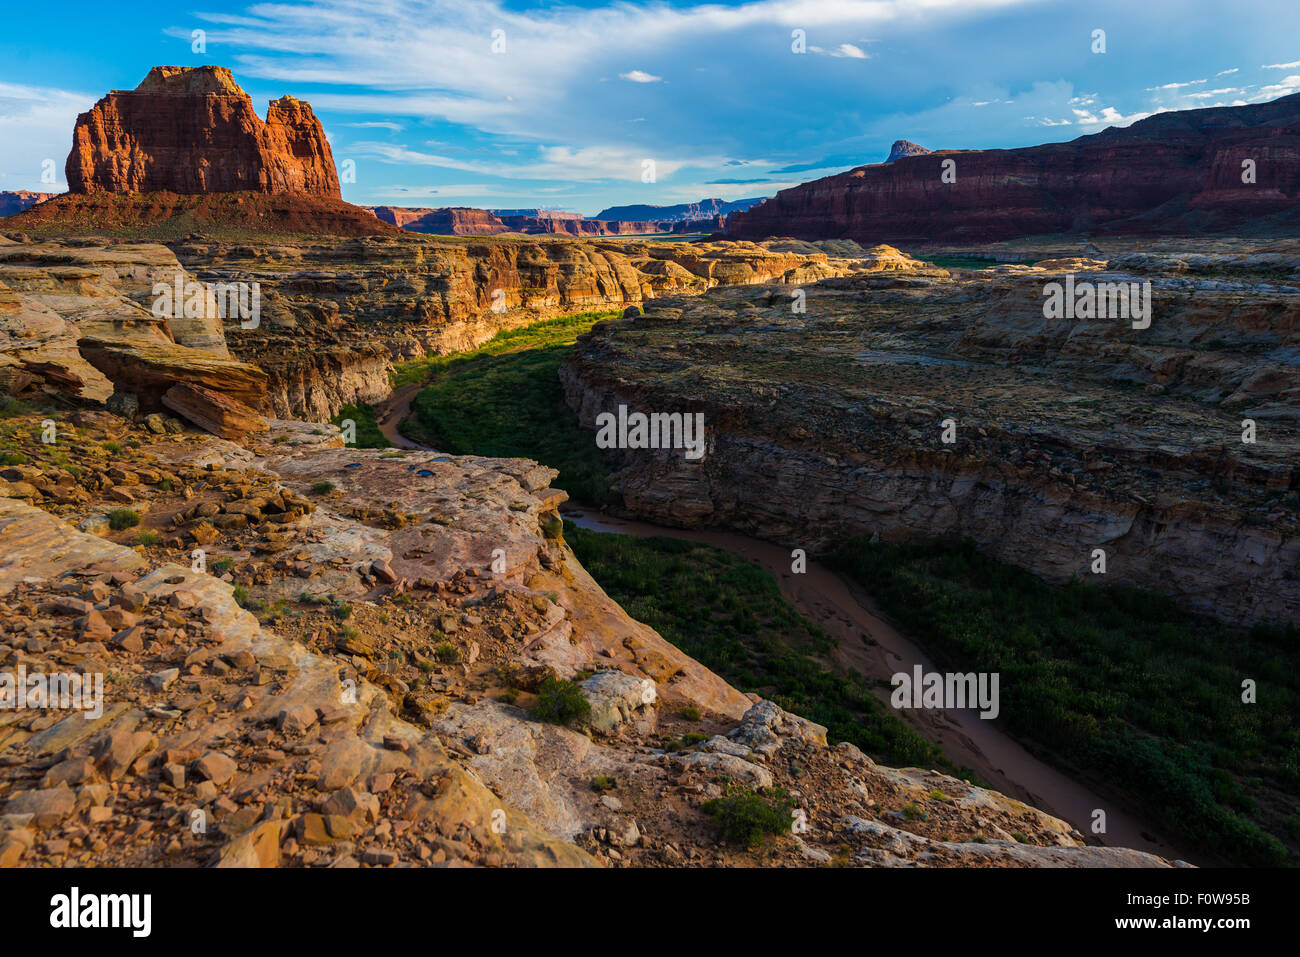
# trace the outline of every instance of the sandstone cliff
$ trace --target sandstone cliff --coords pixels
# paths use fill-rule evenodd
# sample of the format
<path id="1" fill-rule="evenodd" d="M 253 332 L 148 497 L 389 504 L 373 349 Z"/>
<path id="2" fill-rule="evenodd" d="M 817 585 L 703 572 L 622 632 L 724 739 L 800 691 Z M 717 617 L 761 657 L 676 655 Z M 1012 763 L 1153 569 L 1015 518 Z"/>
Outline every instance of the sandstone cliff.
<path id="1" fill-rule="evenodd" d="M 340 199 L 340 187 L 329 145 L 309 105 L 288 95 L 271 103 L 265 121 L 259 118 L 248 95 L 237 86 L 228 68 L 208 67 L 155 67 L 134 91 L 113 91 L 77 119 L 65 172 L 71 193 L 164 191 L 183 194 L 244 191 L 305 194 Z"/>
<path id="2" fill-rule="evenodd" d="M 809 280 L 851 272 L 850 256 L 866 254 L 853 244 L 830 253 L 808 243 L 795 248 L 744 243 L 649 243 L 485 238 L 482 242 L 454 242 L 412 237 L 374 238 L 295 243 L 253 242 L 210 243 L 197 240 L 175 244 L 177 256 L 202 278 L 236 277 L 261 284 L 263 321 L 256 330 L 234 329 L 228 340 L 235 355 L 264 369 L 269 374 L 267 411 L 276 415 L 328 420 L 343 404 L 380 401 L 389 394 L 388 373 L 396 362 L 474 348 L 500 331 L 565 313 L 620 308 L 666 292 L 699 292 L 719 284 Z"/>
<path id="3" fill-rule="evenodd" d="M 1193 233 L 1251 226 L 1256 229 L 1294 230 L 1300 193 L 1300 93 L 1270 103 L 1157 114 L 1123 129 L 1111 129 L 1071 141 L 1012 150 L 952 151 L 900 157 L 784 190 L 764 203 L 728 218 L 727 233 L 740 238 L 783 236 L 816 239 L 845 237 L 864 242 L 931 241 L 976 241 L 1061 232 Z M 1243 182 L 1245 161 L 1253 162 L 1253 182 Z M 946 162 L 953 161 L 949 183 L 942 176 Z"/>

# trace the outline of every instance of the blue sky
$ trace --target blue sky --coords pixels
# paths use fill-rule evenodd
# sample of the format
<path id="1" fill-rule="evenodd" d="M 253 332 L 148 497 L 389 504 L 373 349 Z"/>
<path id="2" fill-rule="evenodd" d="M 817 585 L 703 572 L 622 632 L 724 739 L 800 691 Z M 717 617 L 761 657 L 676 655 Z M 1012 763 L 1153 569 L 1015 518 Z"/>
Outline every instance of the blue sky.
<path id="1" fill-rule="evenodd" d="M 280 3 L 164 2 L 129 3 L 64 0 L 57 5 L 7 4 L 0 46 L 0 189 L 60 190 L 75 117 L 111 88 L 131 89 L 157 64 L 229 66 L 264 116 L 268 100 L 288 92 L 311 102 L 326 128 L 338 163 L 353 160 L 357 181 L 343 185 L 345 199 L 360 204 L 558 208 L 591 214 L 608 205 L 770 195 L 780 188 L 883 158 L 894 139 L 910 139 L 930 148 L 998 148 L 1070 139 L 1162 110 L 1262 101 L 1300 90 L 1300 4 L 1292 0 L 1099 0 L 762 0 L 728 3 L 558 3 L 535 0 L 324 0 Z M 42 184 L 42 162 L 53 158 L 59 182 Z M 193 30 L 206 31 L 206 53 L 192 53 Z M 1092 53 L 1093 30 L 1105 30 L 1106 53 Z M 796 30 L 803 31 L 806 53 L 792 52 Z M 646 159 L 654 162 L 654 182 L 643 182 Z"/>

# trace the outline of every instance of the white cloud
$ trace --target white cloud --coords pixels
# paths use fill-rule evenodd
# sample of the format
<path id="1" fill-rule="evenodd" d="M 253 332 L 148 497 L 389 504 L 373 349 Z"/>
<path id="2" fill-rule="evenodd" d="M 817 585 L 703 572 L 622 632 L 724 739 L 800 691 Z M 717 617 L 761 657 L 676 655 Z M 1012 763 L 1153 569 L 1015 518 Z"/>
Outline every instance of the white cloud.
<path id="1" fill-rule="evenodd" d="M 1289 75 L 1276 83 L 1263 86 L 1258 91 L 1251 99 L 1262 100 L 1269 100 L 1300 91 L 1300 75 Z"/>
<path id="2" fill-rule="evenodd" d="M 514 179 L 561 180 L 569 182 L 587 182 L 601 180 L 625 180 L 640 181 L 645 160 L 654 160 L 656 176 L 661 179 L 669 177 L 687 165 L 721 166 L 727 158 L 719 156 L 684 157 L 649 156 L 626 149 L 600 146 L 579 148 L 563 146 L 543 146 L 535 149 L 535 158 L 514 162 L 491 162 L 468 160 L 411 149 L 405 146 L 379 142 L 359 142 L 351 145 L 345 155 L 356 158 L 371 158 L 390 163 L 433 167 Z"/>
<path id="3" fill-rule="evenodd" d="M 1300 61 L 1291 61 L 1293 62 L 1272 64 L 1262 66 L 1263 69 L 1292 69 L 1300 67 Z"/>
<path id="4" fill-rule="evenodd" d="M 1233 74 L 1239 72 L 1239 68 L 1231 68 L 1219 72 L 1214 75 L 1217 77 Z"/>
<path id="5" fill-rule="evenodd" d="M 863 36 L 892 24 L 910 30 L 923 19 L 955 20 L 1000 12 L 1038 0 L 752 0 L 731 5 L 707 3 L 684 7 L 613 2 L 590 9 L 567 4 L 522 11 L 504 0 L 316 0 L 310 3 L 257 2 L 241 14 L 198 13 L 208 27 L 208 45 L 235 51 L 231 64 L 238 78 L 270 80 L 290 88 L 325 86 L 309 94 L 317 110 L 417 117 L 467 125 L 488 134 L 598 148 L 610 140 L 611 122 L 591 111 L 591 93 L 605 63 L 646 63 L 645 57 L 702 44 L 746 43 L 760 32 L 778 31 L 787 39 L 794 27 L 816 34 Z M 826 55 L 860 60 L 869 56 L 860 46 L 842 42 Z M 189 26 L 169 28 L 166 33 L 189 40 Z M 493 53 L 493 32 L 499 30 L 505 42 Z M 624 76 L 630 82 L 646 82 L 638 69 Z"/>
<path id="6" fill-rule="evenodd" d="M 54 88 L 25 86 L 0 83 L 0 189 L 10 190 L 25 189 L 44 192 L 65 192 L 64 165 L 72 143 L 72 133 L 77 115 L 91 107 L 97 96 Z M 56 182 L 41 182 L 45 170 L 53 170 Z"/>
<path id="7" fill-rule="evenodd" d="M 626 73 L 619 74 L 620 78 L 626 80 L 637 83 L 654 83 L 662 81 L 662 77 L 658 76 L 639 70 L 633 70 Z"/>
<path id="8" fill-rule="evenodd" d="M 811 44 L 807 49 L 811 53 L 840 58 L 869 59 L 870 55 L 857 46 L 849 43 L 842 43 L 829 50 Z"/>
<path id="9" fill-rule="evenodd" d="M 1172 82 L 1159 86 L 1146 88 L 1148 92 L 1163 90 L 1173 90 L 1195 85 L 1207 83 L 1207 79 L 1200 79 L 1200 80 L 1181 82 Z"/>
<path id="10" fill-rule="evenodd" d="M 1147 112 L 1141 111 L 1125 115 L 1113 107 L 1104 107 L 1098 113 L 1077 109 L 1071 110 L 1077 117 L 1078 126 L 1127 126 L 1137 121 L 1162 112 L 1170 112 L 1166 107 Z"/>
<path id="11" fill-rule="evenodd" d="M 386 121 L 372 121 L 368 122 L 352 122 L 341 125 L 352 128 L 379 128 L 388 129 L 394 132 L 399 132 L 403 130 L 404 126 L 398 123 Z"/>

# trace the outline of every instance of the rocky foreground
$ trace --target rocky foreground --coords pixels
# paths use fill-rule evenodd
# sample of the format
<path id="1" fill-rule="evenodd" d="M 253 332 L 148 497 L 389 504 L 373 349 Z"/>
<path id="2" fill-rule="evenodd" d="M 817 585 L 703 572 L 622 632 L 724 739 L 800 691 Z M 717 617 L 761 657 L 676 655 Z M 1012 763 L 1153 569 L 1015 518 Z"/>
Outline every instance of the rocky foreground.
<path id="1" fill-rule="evenodd" d="M 689 299 L 666 297 L 648 304 L 644 316 L 599 325 L 580 342 L 562 371 L 569 403 L 589 429 L 601 412 L 703 412 L 708 436 L 707 455 L 694 463 L 672 449 L 623 451 L 618 489 L 633 514 L 678 527 L 721 525 L 817 552 L 855 534 L 898 540 L 969 535 L 990 555 L 1057 581 L 1096 574 L 1100 549 L 1107 581 L 1141 586 L 1173 596 L 1178 603 L 1239 624 L 1300 618 L 1300 497 L 1299 379 L 1295 363 L 1300 296 L 1300 245 L 1287 243 L 1231 242 L 1216 250 L 1115 243 L 1109 259 L 1069 257 L 977 270 L 928 268 L 912 259 L 892 275 L 861 273 L 804 286 L 730 287 Z M 1140 330 L 1126 319 L 1044 318 L 1045 288 L 1071 281 L 1150 283 L 1151 322 Z"/>
<path id="2" fill-rule="evenodd" d="M 1065 823 L 1002 796 L 932 771 L 880 767 L 850 745 L 827 746 L 823 729 L 733 688 L 623 613 L 585 573 L 563 541 L 555 509 L 565 496 L 548 487 L 554 472 L 530 462 L 345 449 L 333 427 L 281 421 L 243 446 L 195 433 L 160 415 L 135 424 L 106 412 L 21 414 L 12 407 L 2 427 L 8 465 L 0 474 L 0 663 L 6 672 L 104 674 L 103 714 L 33 709 L 0 712 L 0 863 L 12 865 L 422 866 L 832 864 L 903 866 L 1153 866 L 1166 862 L 1138 852 L 1087 846 Z M 808 824 L 754 852 L 721 842 L 703 803 L 726 792 L 785 788 Z M 543 723 L 529 712 L 543 681 L 553 676 L 574 678 L 592 709 L 586 728 Z M 57 442 L 40 442 L 47 414 L 57 423 Z"/>

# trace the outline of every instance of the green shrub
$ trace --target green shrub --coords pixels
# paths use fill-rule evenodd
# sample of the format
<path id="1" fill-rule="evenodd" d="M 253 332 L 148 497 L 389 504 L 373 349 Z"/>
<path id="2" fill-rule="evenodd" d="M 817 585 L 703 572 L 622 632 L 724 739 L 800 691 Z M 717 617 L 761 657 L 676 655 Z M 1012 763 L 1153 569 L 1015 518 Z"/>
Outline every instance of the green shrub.
<path id="1" fill-rule="evenodd" d="M 110 528 L 115 531 L 119 531 L 139 525 L 140 520 L 138 512 L 128 508 L 115 508 L 108 513 L 108 520 Z"/>
<path id="2" fill-rule="evenodd" d="M 442 642 L 435 647 L 434 652 L 434 657 L 439 663 L 446 664 L 454 664 L 460 661 L 461 655 L 459 650 L 454 645 L 449 642 Z"/>
<path id="3" fill-rule="evenodd" d="M 311 487 L 312 493 L 316 495 L 325 495 L 331 492 L 335 489 L 335 485 L 331 482 L 327 481 L 317 481 Z"/>
<path id="4" fill-rule="evenodd" d="M 150 530 L 143 530 L 138 533 L 137 538 L 138 543 L 145 546 L 152 546 L 157 545 L 160 539 L 158 533 Z"/>
<path id="5" fill-rule="evenodd" d="M 793 821 L 792 812 L 796 804 L 782 789 L 776 789 L 768 796 L 747 789 L 735 791 L 726 796 L 708 801 L 703 806 L 703 810 L 717 821 L 721 837 L 726 841 L 752 849 L 762 844 L 767 835 L 784 833 L 791 830 Z"/>
<path id="6" fill-rule="evenodd" d="M 928 815 L 919 805 L 914 802 L 908 802 L 902 807 L 901 811 L 904 817 L 910 821 L 923 820 L 928 820 Z"/>
<path id="7" fill-rule="evenodd" d="M 532 714 L 540 720 L 563 725 L 585 722 L 590 716 L 590 704 L 576 683 L 564 679 L 548 678 L 540 687 L 537 700 Z"/>

